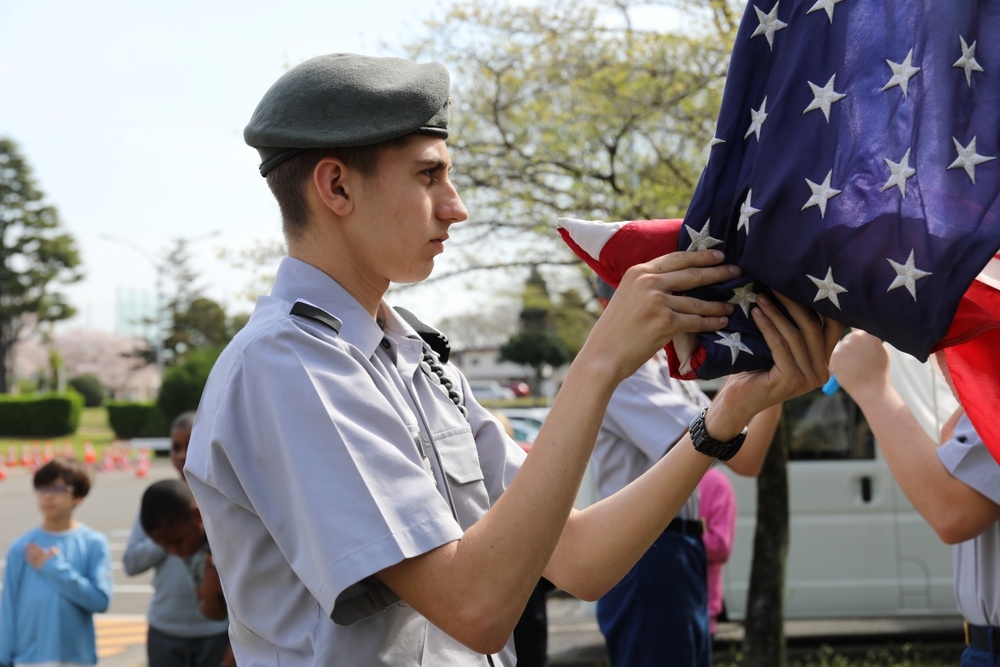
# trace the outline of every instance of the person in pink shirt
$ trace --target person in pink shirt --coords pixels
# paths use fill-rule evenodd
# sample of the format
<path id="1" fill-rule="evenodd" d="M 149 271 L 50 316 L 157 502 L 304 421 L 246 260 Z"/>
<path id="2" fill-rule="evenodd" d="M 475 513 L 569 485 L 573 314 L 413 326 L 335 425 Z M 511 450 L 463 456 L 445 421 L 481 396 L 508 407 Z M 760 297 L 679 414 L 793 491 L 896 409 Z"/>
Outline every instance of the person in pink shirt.
<path id="1" fill-rule="evenodd" d="M 724 607 L 723 584 L 723 566 L 728 560 L 732 550 L 738 509 L 735 495 L 730 480 L 716 465 L 707 471 L 699 485 L 700 505 L 700 515 L 704 523 L 705 529 L 702 536 L 705 546 L 707 565 L 708 611 L 711 635 L 715 634 L 717 627 L 717 620 Z"/>

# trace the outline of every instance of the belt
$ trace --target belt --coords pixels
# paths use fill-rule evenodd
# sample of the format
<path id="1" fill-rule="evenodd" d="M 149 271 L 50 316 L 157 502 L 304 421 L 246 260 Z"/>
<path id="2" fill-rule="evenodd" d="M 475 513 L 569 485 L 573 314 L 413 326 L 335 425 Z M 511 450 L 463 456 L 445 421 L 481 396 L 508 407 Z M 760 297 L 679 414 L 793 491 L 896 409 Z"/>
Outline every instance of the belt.
<path id="1" fill-rule="evenodd" d="M 965 620 L 964 627 L 966 645 L 972 647 L 985 651 L 996 653 L 1000 653 L 1000 627 L 975 625 Z"/>
<path id="2" fill-rule="evenodd" d="M 675 518 L 666 526 L 666 531 L 676 532 L 693 537 L 701 537 L 704 532 L 704 523 L 700 520 L 692 520 L 679 518 Z"/>

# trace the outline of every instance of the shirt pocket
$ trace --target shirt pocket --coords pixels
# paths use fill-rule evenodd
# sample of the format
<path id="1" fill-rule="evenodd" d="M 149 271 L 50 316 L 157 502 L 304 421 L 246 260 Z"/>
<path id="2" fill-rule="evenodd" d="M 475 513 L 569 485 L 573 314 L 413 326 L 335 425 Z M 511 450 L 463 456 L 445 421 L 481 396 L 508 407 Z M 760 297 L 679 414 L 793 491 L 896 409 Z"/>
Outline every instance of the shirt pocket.
<path id="1" fill-rule="evenodd" d="M 459 523 L 463 530 L 467 529 L 486 513 L 490 506 L 489 498 L 484 480 L 484 474 L 479 460 L 478 451 L 469 426 L 463 428 L 453 429 L 434 435 L 434 440 L 451 494 Z"/>

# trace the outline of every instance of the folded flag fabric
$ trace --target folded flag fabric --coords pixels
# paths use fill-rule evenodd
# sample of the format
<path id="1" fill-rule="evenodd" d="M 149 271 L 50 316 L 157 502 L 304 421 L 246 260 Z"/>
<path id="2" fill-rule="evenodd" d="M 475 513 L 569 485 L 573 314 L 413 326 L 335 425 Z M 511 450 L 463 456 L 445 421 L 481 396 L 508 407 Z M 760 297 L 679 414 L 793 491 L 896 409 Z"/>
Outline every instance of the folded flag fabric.
<path id="1" fill-rule="evenodd" d="M 729 330 L 674 342 L 671 369 L 676 376 L 707 378 L 770 366 L 770 356 L 748 313 L 757 292 L 770 288 L 837 320 L 864 329 L 923 361 L 933 350 L 955 345 L 946 353 L 960 399 L 994 454 L 1000 460 L 1000 426 L 985 423 L 983 415 L 1000 399 L 1000 371 L 989 346 L 1000 336 L 997 284 L 976 279 L 1000 248 L 1000 50 L 990 37 L 1000 31 L 1000 4 L 984 0 L 950 3 L 926 0 L 751 0 L 738 33 L 709 160 L 675 240 L 679 249 L 716 247 L 746 271 L 742 279 L 693 291 L 695 297 L 737 303 Z M 613 224 L 644 246 L 623 254 L 639 257 L 658 244 L 640 240 L 647 220 Z M 621 267 L 623 260 L 597 259 Z"/>

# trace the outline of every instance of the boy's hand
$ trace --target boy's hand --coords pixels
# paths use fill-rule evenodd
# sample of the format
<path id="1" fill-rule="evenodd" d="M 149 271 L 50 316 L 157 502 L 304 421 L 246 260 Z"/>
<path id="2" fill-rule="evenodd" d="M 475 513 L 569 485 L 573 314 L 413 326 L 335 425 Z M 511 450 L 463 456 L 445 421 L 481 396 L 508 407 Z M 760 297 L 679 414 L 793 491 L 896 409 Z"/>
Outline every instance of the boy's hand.
<path id="1" fill-rule="evenodd" d="M 836 348 L 830 362 L 830 369 L 843 389 L 854 398 L 868 388 L 881 392 L 888 382 L 889 362 L 888 353 L 879 339 L 863 331 L 853 330 L 843 338 Z"/>
<path id="2" fill-rule="evenodd" d="M 221 667 L 237 667 L 237 665 L 231 644 L 227 646 L 226 651 L 220 663 Z"/>
<path id="3" fill-rule="evenodd" d="M 35 569 L 39 569 L 50 559 L 58 553 L 58 549 L 54 546 L 47 549 L 43 549 L 35 543 L 29 543 L 25 549 L 25 554 L 28 561 Z"/>
<path id="4" fill-rule="evenodd" d="M 677 294 L 698 287 L 731 279 L 741 274 L 739 267 L 719 264 L 725 259 L 723 253 L 713 250 L 675 252 L 632 267 L 627 271 L 609 304 L 592 331 L 585 348 L 595 355 L 603 356 L 612 361 L 618 381 L 630 375 L 679 333 L 717 331 L 726 325 L 733 306 L 727 303 L 706 301 Z"/>
<path id="5" fill-rule="evenodd" d="M 734 375 L 722 387 L 713 402 L 719 407 L 710 409 L 706 418 L 706 427 L 712 437 L 725 440 L 734 437 L 748 422 L 752 416 L 771 406 L 819 387 L 829 378 L 828 366 L 831 354 L 844 329 L 843 325 L 830 319 L 823 320 L 812 310 L 779 295 L 775 295 L 791 316 L 792 322 L 784 317 L 773 300 L 765 296 L 758 297 L 757 306 L 751 312 L 771 351 L 775 364 L 768 370 Z"/>

